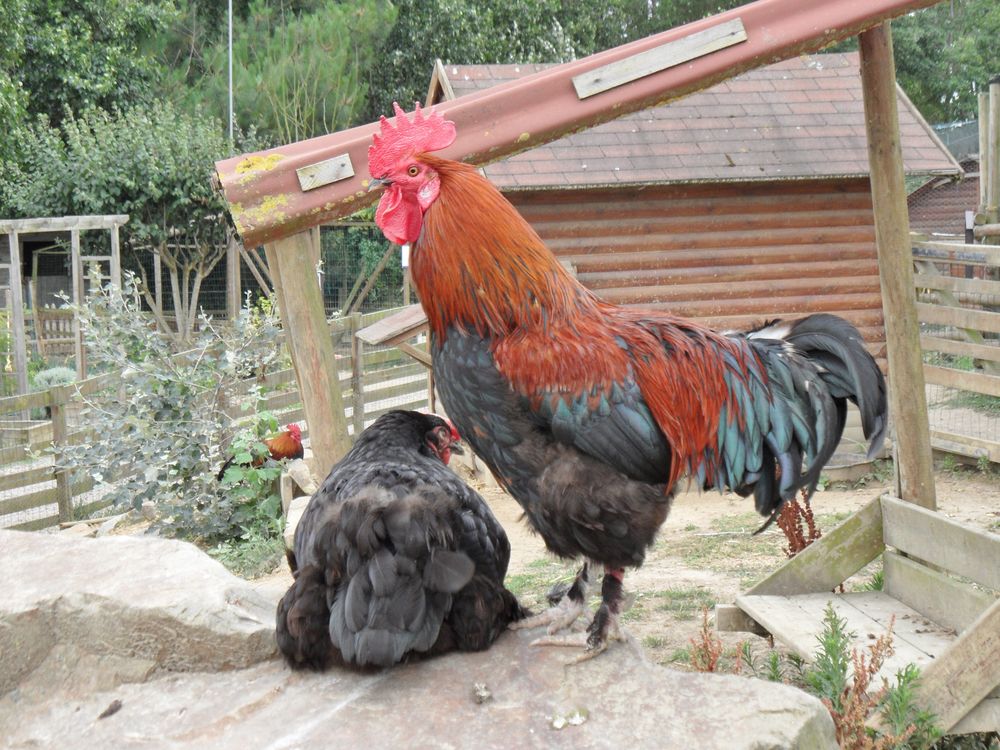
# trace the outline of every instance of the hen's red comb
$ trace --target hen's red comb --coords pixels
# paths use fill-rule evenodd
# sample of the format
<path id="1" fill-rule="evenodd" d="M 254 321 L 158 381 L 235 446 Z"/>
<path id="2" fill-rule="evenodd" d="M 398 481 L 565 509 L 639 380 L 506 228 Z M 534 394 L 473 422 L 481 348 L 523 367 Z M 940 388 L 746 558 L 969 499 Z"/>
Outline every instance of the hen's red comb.
<path id="1" fill-rule="evenodd" d="M 450 145 L 456 139 L 456 130 L 453 122 L 445 120 L 439 113 L 431 112 L 426 118 L 417 102 L 412 122 L 399 105 L 395 101 L 393 105 L 395 113 L 395 126 L 383 115 L 380 119 L 380 133 L 373 135 L 373 142 L 368 151 L 369 172 L 374 177 L 381 177 L 387 174 L 403 160 L 416 153 L 437 151 Z"/>
<path id="2" fill-rule="evenodd" d="M 451 438 L 453 442 L 461 442 L 461 437 L 454 425 L 450 420 L 445 420 L 450 428 Z"/>

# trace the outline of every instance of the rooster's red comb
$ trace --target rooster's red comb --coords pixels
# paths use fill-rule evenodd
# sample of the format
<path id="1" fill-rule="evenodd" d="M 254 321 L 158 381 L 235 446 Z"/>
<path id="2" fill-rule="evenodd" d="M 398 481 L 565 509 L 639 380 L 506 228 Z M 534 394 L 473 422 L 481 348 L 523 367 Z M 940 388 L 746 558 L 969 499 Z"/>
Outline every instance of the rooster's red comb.
<path id="1" fill-rule="evenodd" d="M 374 177 L 381 177 L 389 173 L 400 161 L 408 158 L 416 153 L 437 151 L 450 145 L 456 139 L 456 131 L 454 123 L 446 120 L 438 113 L 432 112 L 425 117 L 418 102 L 411 122 L 401 107 L 395 101 L 393 105 L 395 113 L 395 126 L 383 115 L 380 120 L 380 133 L 373 135 L 373 142 L 368 151 L 369 172 Z"/>

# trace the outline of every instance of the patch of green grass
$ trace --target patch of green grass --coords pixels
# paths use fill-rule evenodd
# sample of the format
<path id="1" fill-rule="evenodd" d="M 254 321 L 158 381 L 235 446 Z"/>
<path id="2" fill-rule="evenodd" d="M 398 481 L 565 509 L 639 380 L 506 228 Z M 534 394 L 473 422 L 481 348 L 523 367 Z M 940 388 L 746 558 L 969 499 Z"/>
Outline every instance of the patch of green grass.
<path id="1" fill-rule="evenodd" d="M 691 656 L 690 649 L 688 648 L 682 648 L 674 651 L 668 656 L 666 662 L 669 663 L 680 663 L 689 664 Z"/>
<path id="2" fill-rule="evenodd" d="M 760 526 L 761 520 L 755 513 L 732 515 L 711 520 L 710 531 L 670 541 L 665 550 L 670 554 L 679 556 L 685 564 L 693 567 L 736 576 L 742 578 L 761 578 L 775 568 L 785 558 L 782 551 L 783 535 L 770 533 L 755 537 L 751 534 Z"/>
<path id="3" fill-rule="evenodd" d="M 537 559 L 526 565 L 527 571 L 519 574 L 507 575 L 505 585 L 515 596 L 533 599 L 532 604 L 537 604 L 545 601 L 545 596 L 550 588 L 558 582 L 571 582 L 576 572 L 572 566 L 568 566 L 556 560 L 547 557 Z"/>
<path id="4" fill-rule="evenodd" d="M 656 606 L 657 610 L 670 613 L 676 620 L 691 620 L 706 607 L 711 607 L 715 602 L 715 595 L 708 590 L 698 587 L 685 587 L 687 588 L 670 589 L 658 592 L 653 595 L 661 602 Z"/>
<path id="5" fill-rule="evenodd" d="M 642 641 L 643 646 L 650 649 L 662 648 L 666 643 L 666 639 L 659 636 L 648 635 L 643 638 Z"/>

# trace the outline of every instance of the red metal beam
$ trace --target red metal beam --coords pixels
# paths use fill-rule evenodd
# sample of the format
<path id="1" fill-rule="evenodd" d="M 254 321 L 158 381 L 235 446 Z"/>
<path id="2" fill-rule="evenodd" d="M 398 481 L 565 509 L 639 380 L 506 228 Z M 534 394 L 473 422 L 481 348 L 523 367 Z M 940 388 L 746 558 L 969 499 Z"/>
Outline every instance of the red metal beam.
<path id="1" fill-rule="evenodd" d="M 733 10 L 439 105 L 435 108 L 457 124 L 458 138 L 442 155 L 476 164 L 485 164 L 634 111 L 645 109 L 707 87 L 753 68 L 817 50 L 907 12 L 935 4 L 938 0 L 759 0 Z M 378 194 L 368 195 L 367 150 L 378 124 L 371 124 L 261 152 L 222 160 L 216 164 L 218 180 L 239 234 L 248 247 L 285 237 L 352 212 L 374 201 Z M 580 99 L 573 80 L 597 68 L 620 62 L 605 78 L 612 88 Z M 635 69 L 643 77 L 616 85 L 614 77 Z M 642 73 L 670 61 L 675 63 L 657 72 Z M 700 54 L 688 60 L 684 54 Z"/>

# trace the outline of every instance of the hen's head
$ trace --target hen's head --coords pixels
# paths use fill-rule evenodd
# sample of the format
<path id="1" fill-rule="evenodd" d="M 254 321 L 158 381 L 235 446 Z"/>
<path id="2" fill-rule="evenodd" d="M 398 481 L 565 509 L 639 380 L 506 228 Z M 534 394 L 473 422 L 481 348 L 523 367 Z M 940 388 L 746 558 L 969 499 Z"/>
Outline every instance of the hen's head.
<path id="1" fill-rule="evenodd" d="M 463 454 L 464 450 L 459 443 L 461 439 L 455 427 L 449 422 L 435 415 L 428 415 L 432 427 L 425 435 L 426 445 L 429 451 L 440 459 L 446 466 L 449 462 L 452 454 Z"/>
<path id="2" fill-rule="evenodd" d="M 419 236 L 424 213 L 438 196 L 440 185 L 439 177 L 435 170 L 418 159 L 419 155 L 445 148 L 455 141 L 456 133 L 454 123 L 444 120 L 440 114 L 432 113 L 425 117 L 418 103 L 411 121 L 397 103 L 393 104 L 396 115 L 393 122 L 382 116 L 379 134 L 373 135 L 373 145 L 368 148 L 369 171 L 373 179 L 371 186 L 386 186 L 376 212 L 376 222 L 388 240 L 397 244 L 413 243 Z"/>

